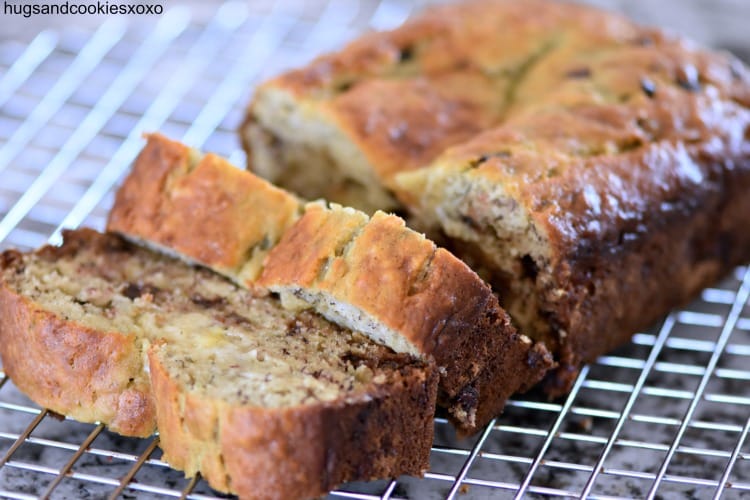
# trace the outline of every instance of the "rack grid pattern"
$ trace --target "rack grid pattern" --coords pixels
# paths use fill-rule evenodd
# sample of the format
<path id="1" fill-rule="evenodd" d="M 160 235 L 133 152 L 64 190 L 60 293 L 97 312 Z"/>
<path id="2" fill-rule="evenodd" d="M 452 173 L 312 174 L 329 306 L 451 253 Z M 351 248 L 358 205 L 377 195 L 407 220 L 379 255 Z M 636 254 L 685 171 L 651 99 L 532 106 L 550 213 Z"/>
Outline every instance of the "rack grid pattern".
<path id="1" fill-rule="evenodd" d="M 142 146 L 141 133 L 159 130 L 188 144 L 229 156 L 236 165 L 245 163 L 234 132 L 254 83 L 342 43 L 367 28 L 387 28 L 401 23 L 416 5 L 395 0 L 363 1 L 332 0 L 321 3 L 226 2 L 217 7 L 210 16 L 197 16 L 187 7 L 175 7 L 154 19 L 109 18 L 92 27 L 34 33 L 25 41 L 0 40 L 0 247 L 34 248 L 49 241 L 59 242 L 61 228 L 86 225 L 102 229 L 115 187 Z M 511 400 L 504 414 L 471 439 L 458 439 L 445 419 L 436 417 L 431 469 L 424 477 L 347 484 L 330 496 L 357 499 L 575 497 L 604 498 L 732 498 L 750 494 L 750 317 L 750 268 L 741 268 L 682 310 L 674 312 L 651 330 L 637 334 L 629 345 L 583 369 L 569 397 L 552 403 L 533 393 Z M 0 498 L 224 498 L 199 478 L 189 480 L 159 459 L 158 436 L 144 440 L 124 438 L 108 432 L 103 426 L 76 423 L 37 407 L 20 394 L 0 369 Z"/>

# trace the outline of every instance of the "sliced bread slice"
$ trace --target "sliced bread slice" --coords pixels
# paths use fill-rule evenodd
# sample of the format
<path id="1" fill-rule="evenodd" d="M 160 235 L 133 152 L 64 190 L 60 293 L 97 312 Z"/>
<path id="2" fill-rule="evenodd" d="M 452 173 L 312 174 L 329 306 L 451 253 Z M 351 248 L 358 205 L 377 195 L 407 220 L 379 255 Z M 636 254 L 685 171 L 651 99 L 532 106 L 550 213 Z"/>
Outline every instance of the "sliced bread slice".
<path id="1" fill-rule="evenodd" d="M 312 308 L 333 322 L 364 333 L 398 351 L 435 359 L 440 371 L 439 403 L 447 407 L 455 423 L 464 432 L 472 432 L 499 413 L 510 394 L 530 387 L 542 377 L 552 362 L 545 348 L 516 333 L 492 291 L 467 265 L 417 232 L 408 229 L 400 218 L 380 212 L 371 217 L 354 209 L 320 203 L 293 206 L 297 198 L 211 154 L 201 158 L 187 146 L 153 134 L 119 191 L 108 222 L 108 229 L 217 270 L 243 286 L 279 292 L 286 306 L 293 309 Z"/>
<path id="2" fill-rule="evenodd" d="M 65 232 L 65 243 L 60 247 L 46 246 L 30 254 L 7 249 L 0 257 L 0 352 L 3 368 L 19 389 L 40 405 L 80 421 L 105 423 L 113 431 L 130 436 L 147 437 L 155 432 L 155 409 L 147 373 L 144 369 L 144 345 L 150 337 L 160 334 L 149 328 L 162 313 L 154 303 L 155 299 L 162 300 L 165 281 L 180 280 L 166 269 L 164 257 L 145 258 L 144 253 L 131 251 L 129 244 L 114 236 L 103 236 L 93 231 Z M 140 279 L 149 275 L 148 282 Z"/>
<path id="3" fill-rule="evenodd" d="M 351 331 L 333 328 L 311 313 L 301 313 L 280 329 L 275 309 L 268 317 L 254 317 L 258 337 L 225 333 L 210 350 L 196 350 L 189 344 L 166 343 L 154 345 L 149 352 L 151 379 L 155 396 L 160 442 L 166 461 L 191 476 L 199 471 L 215 489 L 239 494 L 243 498 L 313 498 L 321 495 L 345 481 L 394 477 L 401 474 L 422 475 L 427 469 L 432 438 L 437 373 L 432 366 L 408 355 L 397 354 Z"/>
<path id="4" fill-rule="evenodd" d="M 149 436 L 158 427 L 167 462 L 191 475 L 200 470 L 214 488 L 250 498 L 264 496 L 281 498 L 318 496 L 342 481 L 392 477 L 402 474 L 422 474 L 428 466 L 438 374 L 433 365 L 407 354 L 398 354 L 358 333 L 332 324 L 311 311 L 293 312 L 283 308 L 277 298 L 253 295 L 214 273 L 135 246 L 114 235 L 82 230 L 66 233 L 62 247 L 46 247 L 26 255 L 12 250 L 3 254 L 0 293 L 0 353 L 5 370 L 18 387 L 39 404 L 79 420 L 104 422 L 114 431 L 133 436 Z"/>

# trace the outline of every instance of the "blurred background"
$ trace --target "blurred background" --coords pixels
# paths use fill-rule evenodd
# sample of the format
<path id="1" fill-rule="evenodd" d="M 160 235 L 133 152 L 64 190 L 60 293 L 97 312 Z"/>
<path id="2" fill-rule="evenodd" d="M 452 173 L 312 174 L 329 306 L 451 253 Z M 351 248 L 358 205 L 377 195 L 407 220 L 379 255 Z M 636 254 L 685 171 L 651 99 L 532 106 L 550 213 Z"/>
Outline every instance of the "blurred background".
<path id="1" fill-rule="evenodd" d="M 734 51 L 746 60 L 750 59 L 750 31 L 747 24 L 750 17 L 750 2 L 742 0 L 579 0 L 578 1 L 625 13 L 642 22 L 668 27 L 704 43 Z M 364 27 L 381 29 L 391 27 L 398 17 L 436 1 L 424 0 L 346 0 L 329 2 L 318 0 L 247 0 L 248 6 L 263 7 L 276 6 L 291 13 L 316 13 L 324 9 L 340 9 L 342 17 L 353 11 L 361 11 L 365 15 L 381 5 L 381 9 L 392 10 L 396 15 L 392 17 L 386 15 L 364 23 Z M 96 26 L 102 19 L 96 16 L 65 18 L 49 16 L 35 18 L 31 20 L 21 20 L 15 17 L 9 19 L 0 16 L 1 38 L 26 39 L 37 31 L 49 28 L 68 29 L 77 26 Z M 188 5 L 197 17 L 210 16 L 221 2 L 194 0 L 166 0 L 161 2 L 165 9 L 179 5 Z M 150 0 L 141 3 L 156 3 Z M 6 3 L 20 3 L 15 0 Z"/>
<path id="2" fill-rule="evenodd" d="M 165 13 L 151 16 L 17 16 L 0 13 L 0 250 L 10 247 L 28 249 L 59 240 L 61 228 L 85 225 L 102 229 L 114 190 L 142 145 L 141 133 L 158 130 L 193 146 L 225 155 L 236 165 L 245 165 L 235 132 L 254 85 L 286 68 L 302 64 L 319 53 L 335 49 L 367 30 L 393 28 L 426 5 L 427 1 L 370 0 L 161 1 Z M 750 445 L 746 439 L 750 426 L 750 307 L 747 302 L 750 278 L 744 267 L 704 293 L 701 298 L 648 331 L 637 334 L 631 344 L 587 367 L 567 400 L 551 402 L 530 395 L 513 399 L 496 425 L 477 436 L 459 441 L 445 419 L 436 419 L 436 441 L 426 479 L 405 478 L 343 487 L 333 495 L 340 498 L 445 498 L 468 492 L 467 498 L 508 498 L 518 490 L 535 496 L 577 497 L 589 483 L 593 494 L 608 498 L 644 497 L 651 489 L 663 498 L 736 498 L 750 491 Z M 129 498 L 207 498 L 216 496 L 203 482 L 191 482 L 162 462 L 155 440 L 122 439 L 97 427 L 49 418 L 15 389 L 0 369 L 0 498 L 35 498 L 52 485 L 54 498 L 104 498 L 114 493 Z M 644 23 L 659 25 L 750 61 L 750 0 L 588 0 L 607 9 L 621 11 Z"/>

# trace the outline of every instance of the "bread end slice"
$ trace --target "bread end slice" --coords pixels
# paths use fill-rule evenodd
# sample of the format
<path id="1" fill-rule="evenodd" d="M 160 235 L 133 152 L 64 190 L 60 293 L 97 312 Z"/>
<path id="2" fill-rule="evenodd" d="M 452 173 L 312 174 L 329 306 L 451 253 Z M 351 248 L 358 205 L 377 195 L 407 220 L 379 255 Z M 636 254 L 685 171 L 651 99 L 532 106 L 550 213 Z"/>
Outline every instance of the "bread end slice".
<path id="1" fill-rule="evenodd" d="M 94 231 L 65 232 L 65 245 L 61 247 L 44 247 L 31 255 L 9 250 L 0 255 L 0 352 L 4 370 L 19 389 L 41 406 L 83 422 L 103 422 L 113 431 L 127 436 L 148 437 L 155 431 L 155 410 L 147 374 L 143 370 L 143 344 L 137 335 L 87 323 L 81 312 L 82 305 L 77 306 L 71 298 L 85 294 L 86 289 L 77 293 L 64 290 L 66 284 L 56 270 L 67 254 L 75 253 L 84 248 L 101 248 L 114 242 L 100 240 Z"/>

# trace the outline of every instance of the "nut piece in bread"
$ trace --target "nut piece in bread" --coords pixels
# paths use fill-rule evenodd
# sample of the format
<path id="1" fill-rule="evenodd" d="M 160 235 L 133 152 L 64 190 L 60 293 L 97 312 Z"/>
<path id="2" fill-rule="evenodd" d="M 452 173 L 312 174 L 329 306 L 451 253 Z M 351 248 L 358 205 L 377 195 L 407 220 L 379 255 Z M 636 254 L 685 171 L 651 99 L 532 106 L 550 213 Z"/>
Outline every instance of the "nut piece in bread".
<path id="1" fill-rule="evenodd" d="M 280 189 L 213 156 L 210 183 L 194 173 L 204 170 L 200 164 L 189 171 L 181 167 L 191 153 L 188 147 L 153 134 L 118 192 L 107 228 L 141 242 L 161 248 L 224 273 L 243 287 L 279 292 L 288 307 L 312 308 L 337 324 L 362 332 L 398 351 L 435 359 L 441 372 L 439 402 L 447 407 L 461 431 L 472 432 L 502 410 L 506 397 L 540 379 L 552 363 L 543 346 L 536 346 L 516 332 L 488 285 L 456 257 L 405 226 L 399 217 L 378 213 L 371 218 L 355 209 L 321 203 L 306 204 L 289 225 L 274 227 L 267 221 L 263 231 L 274 236 L 265 239 L 263 264 L 254 275 L 237 271 L 248 267 L 243 258 L 253 260 L 255 250 L 239 252 L 229 265 L 203 249 L 216 247 L 245 248 L 242 235 L 251 231 L 240 227 L 268 214 L 278 214 L 296 198 L 275 197 Z M 239 211 L 231 204 L 202 207 L 208 197 L 241 199 L 243 189 L 253 204 L 241 202 L 250 215 Z M 193 216 L 192 224 L 150 224 L 150 220 L 183 221 Z M 212 228 L 198 239 L 195 232 L 198 227 Z"/>

